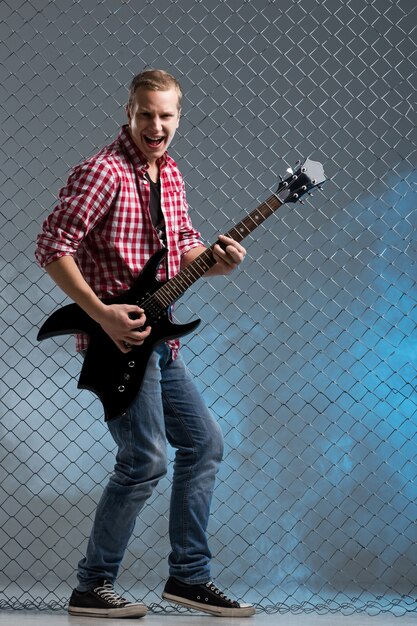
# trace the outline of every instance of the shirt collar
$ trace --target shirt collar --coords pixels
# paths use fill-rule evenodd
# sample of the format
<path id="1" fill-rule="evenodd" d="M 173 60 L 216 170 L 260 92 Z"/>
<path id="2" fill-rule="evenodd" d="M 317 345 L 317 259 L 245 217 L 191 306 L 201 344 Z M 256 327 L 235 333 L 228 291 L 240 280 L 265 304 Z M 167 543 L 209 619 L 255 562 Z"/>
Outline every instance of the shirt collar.
<path id="1" fill-rule="evenodd" d="M 118 136 L 118 141 L 127 154 L 131 161 L 137 165 L 141 169 L 143 173 L 148 169 L 149 165 L 145 156 L 135 144 L 129 132 L 127 123 L 126 125 L 122 126 Z M 157 162 L 160 167 L 164 167 L 167 161 L 168 155 L 166 151 Z"/>

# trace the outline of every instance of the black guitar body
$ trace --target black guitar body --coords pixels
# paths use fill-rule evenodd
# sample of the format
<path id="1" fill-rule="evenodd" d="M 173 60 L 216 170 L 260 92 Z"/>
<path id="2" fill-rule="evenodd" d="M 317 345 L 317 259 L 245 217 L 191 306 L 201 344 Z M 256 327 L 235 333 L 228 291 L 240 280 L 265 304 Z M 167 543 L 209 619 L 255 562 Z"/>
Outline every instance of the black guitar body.
<path id="1" fill-rule="evenodd" d="M 169 318 L 169 307 L 159 306 L 156 299 L 151 297 L 164 283 L 156 279 L 156 271 L 166 251 L 160 250 L 152 256 L 131 288 L 116 297 L 103 300 L 106 304 L 135 304 L 144 309 L 147 319 L 146 324 L 152 326 L 152 332 L 141 346 L 133 347 L 129 353 L 122 353 L 116 345 L 97 323 L 93 320 L 76 304 L 64 306 L 52 314 L 41 327 L 37 337 L 40 340 L 56 336 L 81 332 L 89 335 L 89 342 L 78 384 L 78 388 L 90 390 L 98 396 L 104 407 L 106 421 L 119 417 L 125 413 L 134 400 L 140 389 L 149 358 L 155 346 L 167 340 L 181 337 L 193 331 L 200 323 L 200 319 L 184 324 L 175 324 Z"/>

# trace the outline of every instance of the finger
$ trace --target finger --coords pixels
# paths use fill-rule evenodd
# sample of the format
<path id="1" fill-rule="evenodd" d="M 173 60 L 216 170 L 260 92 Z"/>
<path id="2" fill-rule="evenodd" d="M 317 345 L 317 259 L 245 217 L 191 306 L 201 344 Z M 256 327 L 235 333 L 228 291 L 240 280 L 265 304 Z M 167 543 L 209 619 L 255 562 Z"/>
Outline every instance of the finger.
<path id="1" fill-rule="evenodd" d="M 239 262 L 244 259 L 245 255 L 246 255 L 246 251 L 243 247 L 238 244 L 236 245 L 230 245 L 226 247 L 226 252 L 233 258 L 238 262 Z"/>
<path id="2" fill-rule="evenodd" d="M 143 331 L 143 329 L 136 331 L 127 337 L 126 340 L 128 344 L 137 345 L 141 345 L 150 334 L 152 330 L 150 326 L 147 326 Z"/>
<path id="3" fill-rule="evenodd" d="M 233 247 L 242 252 L 244 252 L 245 248 L 237 241 L 231 238 L 224 235 L 219 235 L 219 239 L 227 245 L 229 246 L 229 245 Z"/>
<path id="4" fill-rule="evenodd" d="M 137 306 L 132 306 L 128 312 L 128 315 L 131 320 L 135 320 L 136 322 L 142 318 L 143 318 L 143 322 L 146 318 L 145 313 L 143 309 Z"/>
<path id="5" fill-rule="evenodd" d="M 246 254 L 246 249 L 233 239 L 223 236 L 219 236 L 224 241 L 224 245 L 219 248 L 232 258 L 234 262 L 238 263 L 242 261 Z"/>
<path id="6" fill-rule="evenodd" d="M 131 336 L 135 339 L 141 338 L 142 337 L 146 338 L 150 333 L 151 332 L 151 328 L 150 326 L 146 326 L 146 327 L 137 328 L 133 329 Z"/>
<path id="7" fill-rule="evenodd" d="M 215 260 L 226 264 L 229 265 L 231 264 L 231 259 L 229 254 L 217 244 L 214 245 L 213 251 Z"/>
<path id="8" fill-rule="evenodd" d="M 142 313 L 138 315 L 134 314 L 132 317 L 132 314 L 129 314 L 129 317 L 131 320 L 126 329 L 130 332 L 142 332 L 144 329 L 146 321 L 146 314 Z"/>
<path id="9" fill-rule="evenodd" d="M 225 252 L 222 251 L 217 257 L 217 259 L 215 255 L 216 261 L 222 264 L 226 267 L 230 269 L 234 269 L 239 263 L 241 258 L 237 257 L 236 257 L 229 253 L 229 251 Z"/>

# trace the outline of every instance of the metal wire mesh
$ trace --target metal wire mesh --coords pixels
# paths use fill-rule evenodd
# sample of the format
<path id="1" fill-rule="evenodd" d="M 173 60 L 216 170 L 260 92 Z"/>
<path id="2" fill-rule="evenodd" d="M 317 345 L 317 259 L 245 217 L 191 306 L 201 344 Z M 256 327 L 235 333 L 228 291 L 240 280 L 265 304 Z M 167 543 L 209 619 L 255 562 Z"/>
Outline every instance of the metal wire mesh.
<path id="1" fill-rule="evenodd" d="M 114 450 L 95 397 L 75 388 L 80 366 L 71 339 L 36 343 L 37 327 L 64 299 L 33 261 L 34 239 L 71 167 L 114 137 L 123 121 L 126 90 L 132 75 L 146 66 L 162 67 L 178 76 L 186 94 L 182 123 L 172 151 L 186 179 L 193 220 L 209 243 L 275 190 L 277 176 L 302 155 L 321 160 L 330 179 L 324 193 L 303 206 L 286 207 L 252 234 L 244 267 L 230 279 L 219 278 L 197 285 L 177 309 L 179 319 L 200 315 L 205 325 L 182 350 L 225 434 L 226 454 L 216 491 L 210 530 L 216 580 L 234 595 L 253 601 L 263 610 L 403 612 L 416 610 L 416 333 L 416 239 L 414 102 L 416 6 L 411 0 L 330 0 L 236 1 L 150 0 L 146 2 L 2 0 L 0 30 L 1 200 L 0 217 L 2 398 L 0 510 L 1 608 L 62 608 L 73 585 L 75 566 L 84 549 L 97 499 L 112 467 Z M 119 581 L 121 588 L 161 611 L 159 594 L 167 572 L 167 520 L 170 476 L 166 477 L 139 518 Z"/>

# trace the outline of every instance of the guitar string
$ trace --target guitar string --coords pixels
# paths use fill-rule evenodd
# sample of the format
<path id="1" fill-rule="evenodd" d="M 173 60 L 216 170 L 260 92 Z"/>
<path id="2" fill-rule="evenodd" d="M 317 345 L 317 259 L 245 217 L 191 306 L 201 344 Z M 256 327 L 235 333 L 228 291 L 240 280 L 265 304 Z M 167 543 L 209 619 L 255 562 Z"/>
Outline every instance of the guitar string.
<path id="1" fill-rule="evenodd" d="M 164 307 L 168 307 L 177 299 L 199 278 L 215 264 L 211 255 L 212 250 L 212 246 L 200 255 L 189 265 L 180 272 L 167 283 L 163 285 L 141 304 L 141 306 L 151 308 L 158 315 L 160 306 Z M 278 196 L 274 194 L 253 211 L 247 215 L 234 227 L 225 234 L 236 241 L 241 241 L 266 219 L 276 211 L 283 203 Z M 243 234 L 244 228 L 248 234 Z"/>

